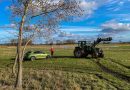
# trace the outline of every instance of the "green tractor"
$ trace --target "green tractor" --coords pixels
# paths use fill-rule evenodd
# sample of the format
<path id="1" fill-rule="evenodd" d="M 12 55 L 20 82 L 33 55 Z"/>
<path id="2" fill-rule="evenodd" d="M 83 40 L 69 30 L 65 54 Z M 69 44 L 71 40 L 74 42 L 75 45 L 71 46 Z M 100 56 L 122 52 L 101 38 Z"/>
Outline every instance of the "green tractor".
<path id="1" fill-rule="evenodd" d="M 74 55 L 76 58 L 87 57 L 89 55 L 90 55 L 94 58 L 99 58 L 97 57 L 103 58 L 104 56 L 103 50 L 99 48 L 96 47 L 96 45 L 100 43 L 102 41 L 111 41 L 112 39 L 112 37 L 107 37 L 109 38 L 97 38 L 97 40 L 96 40 L 92 43 L 85 41 L 78 41 L 78 45 L 79 46 L 75 47 L 74 51 Z"/>

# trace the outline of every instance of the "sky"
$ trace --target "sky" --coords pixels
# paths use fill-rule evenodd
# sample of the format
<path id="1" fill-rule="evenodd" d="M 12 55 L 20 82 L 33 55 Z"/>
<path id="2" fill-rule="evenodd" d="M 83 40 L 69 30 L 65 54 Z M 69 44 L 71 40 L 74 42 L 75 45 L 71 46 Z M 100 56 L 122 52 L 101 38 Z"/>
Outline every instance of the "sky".
<path id="1" fill-rule="evenodd" d="M 84 9 L 85 13 L 84 11 L 85 15 L 84 16 L 80 18 L 76 18 L 74 21 L 68 22 L 62 22 L 59 27 L 59 29 L 61 33 L 59 35 L 58 33 L 56 37 L 53 37 L 60 40 L 67 38 L 72 39 L 74 39 L 72 38 L 80 40 L 87 39 L 92 40 L 98 37 L 109 37 L 109 36 L 113 37 L 113 42 L 122 41 L 130 41 L 130 0 L 79 0 L 81 1 L 80 5 L 82 9 Z M 13 25 L 11 21 L 10 20 L 10 11 L 6 8 L 11 4 L 10 0 L 0 0 L 0 40 L 1 38 L 0 42 L 8 40 L 5 38 L 9 37 L 13 37 L 11 32 L 13 32 L 14 31 L 10 28 L 4 28 L 10 26 L 12 26 Z"/>

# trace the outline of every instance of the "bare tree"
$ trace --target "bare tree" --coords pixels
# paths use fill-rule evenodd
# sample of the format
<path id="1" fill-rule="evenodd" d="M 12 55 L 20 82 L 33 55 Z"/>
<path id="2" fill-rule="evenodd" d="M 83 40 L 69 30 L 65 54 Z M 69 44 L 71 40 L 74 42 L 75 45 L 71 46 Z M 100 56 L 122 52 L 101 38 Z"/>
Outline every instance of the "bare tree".
<path id="1" fill-rule="evenodd" d="M 28 44 L 31 45 L 33 41 L 34 38 L 38 36 L 40 32 L 39 33 L 39 29 L 37 29 L 37 27 L 33 25 L 34 26 L 27 26 L 27 25 L 22 28 L 24 28 L 23 32 L 22 45 L 23 46 L 22 51 L 22 56 L 21 56 L 23 60 L 25 50 Z M 12 68 L 12 73 L 16 76 L 15 68 L 17 63 L 18 55 L 18 53 L 16 53 L 16 54 L 13 67 Z M 13 39 L 12 38 L 11 43 L 15 43 L 16 46 L 18 43 L 18 39 Z M 13 34 L 15 34 L 14 32 Z M 14 35 L 16 36 L 18 35 Z M 17 38 L 18 37 L 16 37 L 16 38 Z"/>
<path id="2" fill-rule="evenodd" d="M 77 1 L 78 0 L 13 0 L 13 3 L 11 7 L 10 7 L 12 11 L 13 21 L 18 24 L 18 33 L 19 31 L 18 37 L 17 56 L 18 71 L 16 80 L 16 84 L 15 87 L 19 89 L 22 89 L 22 67 L 23 55 L 25 48 L 22 48 L 23 34 L 25 29 L 24 27 L 29 24 L 30 25 L 32 24 L 38 27 L 38 32 L 41 32 L 37 35 L 41 36 L 48 35 L 48 36 L 53 33 L 55 33 L 59 23 L 60 22 L 64 20 L 64 21 L 68 21 L 73 20 L 73 17 L 76 16 L 80 16 L 82 12 Z M 26 46 L 28 43 L 25 44 L 25 45 Z M 44 34 L 45 33 L 47 34 Z"/>

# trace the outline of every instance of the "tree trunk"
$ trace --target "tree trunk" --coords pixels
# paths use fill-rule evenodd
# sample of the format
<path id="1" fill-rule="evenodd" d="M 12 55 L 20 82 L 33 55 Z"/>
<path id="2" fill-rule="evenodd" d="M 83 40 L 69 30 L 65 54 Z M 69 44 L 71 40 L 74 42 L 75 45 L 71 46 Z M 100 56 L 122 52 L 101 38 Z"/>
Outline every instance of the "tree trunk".
<path id="1" fill-rule="evenodd" d="M 24 47 L 23 46 L 22 55 L 22 60 L 24 57 L 25 50 L 28 44 L 31 40 L 30 38 L 26 43 Z"/>
<path id="2" fill-rule="evenodd" d="M 20 25 L 19 30 L 18 44 L 17 50 L 18 56 L 18 61 L 17 59 L 18 67 L 18 71 L 16 81 L 15 88 L 21 90 L 22 90 L 22 60 L 23 62 L 22 57 L 22 34 L 25 20 L 27 11 L 28 9 L 28 5 L 25 5 L 24 7 L 24 11 Z"/>
<path id="3" fill-rule="evenodd" d="M 16 52 L 15 60 L 12 68 L 12 72 L 14 75 L 15 77 L 16 75 L 16 74 L 15 70 L 18 58 L 18 54 Z"/>

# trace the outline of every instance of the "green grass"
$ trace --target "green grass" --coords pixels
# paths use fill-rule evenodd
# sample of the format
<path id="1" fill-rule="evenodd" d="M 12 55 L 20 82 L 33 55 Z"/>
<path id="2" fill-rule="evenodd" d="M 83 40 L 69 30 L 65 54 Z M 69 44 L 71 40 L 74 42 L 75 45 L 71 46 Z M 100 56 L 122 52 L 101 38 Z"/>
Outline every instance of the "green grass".
<path id="1" fill-rule="evenodd" d="M 33 62 L 29 61 L 23 62 L 24 72 L 24 82 L 23 87 L 28 90 L 29 89 L 30 90 L 47 89 L 45 90 L 51 89 L 49 90 L 57 89 L 62 90 L 60 89 L 71 90 L 92 90 L 90 89 L 97 90 L 116 90 L 118 89 L 129 90 L 130 88 L 130 46 L 129 44 L 106 44 L 97 46 L 103 48 L 105 54 L 105 58 L 101 59 L 99 63 L 97 62 L 98 60 L 97 59 L 87 58 L 73 58 L 73 51 L 74 47 L 73 45 L 61 46 L 54 46 L 55 50 L 55 52 L 54 56 L 59 56 L 59 58 L 55 58 L 32 61 Z M 1 48 L 0 46 L 0 54 L 1 52 L 0 59 L 0 86 L 7 86 L 8 88 L 12 88 L 13 84 L 14 84 L 15 80 L 11 73 L 11 68 L 13 61 L 14 60 L 10 60 L 15 57 L 15 53 L 16 49 L 15 47 L 2 46 Z M 50 46 L 30 46 L 29 45 L 28 50 L 41 50 L 46 51 L 48 54 Z"/>

